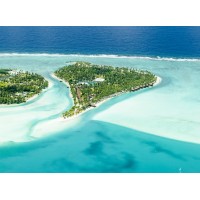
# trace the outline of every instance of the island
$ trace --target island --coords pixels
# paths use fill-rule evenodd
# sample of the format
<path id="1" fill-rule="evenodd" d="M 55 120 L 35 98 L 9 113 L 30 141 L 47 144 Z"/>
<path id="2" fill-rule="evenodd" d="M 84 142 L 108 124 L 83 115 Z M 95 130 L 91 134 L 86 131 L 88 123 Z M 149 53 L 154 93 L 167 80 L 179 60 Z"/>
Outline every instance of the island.
<path id="1" fill-rule="evenodd" d="M 140 70 L 124 67 L 115 67 L 102 65 L 98 65 L 87 62 L 82 62 L 80 61 L 63 67 L 54 72 L 54 75 L 61 80 L 65 81 L 70 88 L 74 104 L 71 109 L 63 113 L 63 117 L 67 118 L 72 116 L 81 113 L 87 109 L 92 107 L 96 107 L 96 104 L 108 98 L 127 92 L 136 91 L 140 89 L 148 87 L 153 86 L 157 79 L 157 77 L 153 74 L 148 71 Z"/>
<path id="2" fill-rule="evenodd" d="M 28 100 L 38 94 L 44 89 L 49 86 L 48 85 L 48 81 L 45 80 L 41 75 L 34 73 L 26 72 L 21 70 L 1 69 L 0 70 L 0 104 L 18 104 L 26 102 Z"/>

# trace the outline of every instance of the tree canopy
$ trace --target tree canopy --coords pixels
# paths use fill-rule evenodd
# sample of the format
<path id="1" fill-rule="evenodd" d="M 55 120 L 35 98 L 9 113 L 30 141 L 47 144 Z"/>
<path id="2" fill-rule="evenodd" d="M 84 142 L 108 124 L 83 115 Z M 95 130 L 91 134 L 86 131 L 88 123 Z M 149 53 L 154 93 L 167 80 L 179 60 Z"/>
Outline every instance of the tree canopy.
<path id="1" fill-rule="evenodd" d="M 35 95 L 40 93 L 42 90 L 48 86 L 48 82 L 40 75 L 39 74 L 26 72 L 14 70 L 13 71 L 8 69 L 0 69 L 0 104 L 17 104 L 25 102 L 31 97 Z"/>
<path id="2" fill-rule="evenodd" d="M 92 106 L 94 107 L 97 102 L 101 101 L 106 98 L 117 94 L 123 92 L 134 91 L 146 87 L 152 86 L 156 81 L 156 76 L 148 71 L 144 71 L 122 67 L 116 67 L 101 65 L 97 65 L 86 62 L 75 62 L 77 63 L 58 69 L 55 73 L 56 76 L 68 82 L 70 86 L 74 102 L 74 106 L 63 114 L 64 117 L 69 117 L 73 115 L 77 114 L 81 112 L 87 108 Z"/>

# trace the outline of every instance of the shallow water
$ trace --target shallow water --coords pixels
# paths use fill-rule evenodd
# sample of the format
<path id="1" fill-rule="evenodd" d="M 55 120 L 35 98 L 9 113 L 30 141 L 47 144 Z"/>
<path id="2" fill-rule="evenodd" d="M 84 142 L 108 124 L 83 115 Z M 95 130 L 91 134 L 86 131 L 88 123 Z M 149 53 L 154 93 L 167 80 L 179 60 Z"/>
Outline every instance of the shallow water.
<path id="1" fill-rule="evenodd" d="M 23 105 L 15 106 L 0 106 L 0 172 L 6 172 L 180 172 L 200 172 L 200 166 L 200 125 L 199 86 L 200 60 L 176 60 L 123 57 L 96 56 L 50 55 L 13 55 L 0 55 L 0 68 L 19 68 L 40 73 L 51 81 L 52 85 L 48 90 L 41 94 L 34 100 Z M 93 63 L 117 66 L 124 66 L 150 70 L 162 78 L 161 84 L 155 87 L 132 93 L 127 93 L 107 101 L 99 107 L 87 112 L 75 119 L 66 122 L 60 119 L 62 112 L 72 106 L 72 101 L 69 97 L 69 91 L 64 84 L 52 78 L 51 73 L 68 62 L 77 60 L 88 61 Z"/>

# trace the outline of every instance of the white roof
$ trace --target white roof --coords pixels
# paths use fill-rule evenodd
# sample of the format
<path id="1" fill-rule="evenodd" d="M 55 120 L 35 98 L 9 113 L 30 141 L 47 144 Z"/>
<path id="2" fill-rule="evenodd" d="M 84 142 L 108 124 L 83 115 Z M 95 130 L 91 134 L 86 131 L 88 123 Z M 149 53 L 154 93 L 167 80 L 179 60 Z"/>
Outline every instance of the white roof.
<path id="1" fill-rule="evenodd" d="M 102 82 L 106 79 L 101 78 L 97 78 L 95 79 L 94 80 L 94 81 L 101 82 Z"/>

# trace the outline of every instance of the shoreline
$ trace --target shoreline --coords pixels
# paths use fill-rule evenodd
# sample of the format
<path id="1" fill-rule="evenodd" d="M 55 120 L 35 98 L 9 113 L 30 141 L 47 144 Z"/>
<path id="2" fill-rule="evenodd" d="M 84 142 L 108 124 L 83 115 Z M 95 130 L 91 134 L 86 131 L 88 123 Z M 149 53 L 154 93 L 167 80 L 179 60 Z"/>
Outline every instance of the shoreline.
<path id="1" fill-rule="evenodd" d="M 23 103 L 27 103 L 35 99 L 41 94 L 49 89 L 53 86 L 53 84 L 50 80 L 46 78 L 45 80 L 49 81 L 48 82 L 48 87 L 44 89 L 41 89 L 43 90 L 39 93 L 34 95 L 26 100 L 27 101 Z M 21 104 L 16 104 L 19 105 Z"/>
<path id="2" fill-rule="evenodd" d="M 58 77 L 53 73 L 51 73 L 50 76 L 59 81 L 60 81 L 66 85 L 69 90 L 69 95 L 73 102 L 73 106 L 74 105 L 74 101 L 73 97 L 71 93 L 71 89 L 69 83 L 62 79 Z"/>
<path id="3" fill-rule="evenodd" d="M 90 107 L 86 109 L 82 112 L 67 118 L 62 117 L 58 118 L 62 121 L 69 121 L 79 117 L 80 116 L 85 113 L 92 109 L 98 108 L 101 105 L 107 101 L 113 98 L 122 94 L 126 93 L 128 92 L 119 92 L 121 93 L 117 93 L 107 97 L 108 98 L 103 99 L 100 101 L 96 103 L 95 102 L 95 107 Z M 52 72 L 51 76 L 56 79 L 63 82 L 69 89 L 70 90 L 70 86 L 69 83 L 64 80 L 59 78 L 53 73 Z M 162 80 L 162 78 L 158 76 L 154 75 L 156 76 L 156 81 L 153 85 L 152 87 L 154 87 L 160 84 Z M 70 97 L 71 98 L 73 102 L 73 104 L 74 106 L 74 102 L 73 97 L 70 91 Z M 143 89 L 142 87 L 141 89 Z"/>
<path id="4" fill-rule="evenodd" d="M 26 100 L 27 101 L 22 103 L 16 104 L 17 103 L 13 104 L 0 104 L 0 107 L 9 107 L 20 106 L 25 104 L 31 101 L 37 99 L 35 98 L 39 97 L 39 95 L 51 88 L 53 85 L 53 83 L 48 79 L 46 78 L 44 79 L 48 81 L 48 87 L 44 89 L 41 89 L 43 90 L 39 93 L 34 95 Z"/>
<path id="5" fill-rule="evenodd" d="M 153 87 L 159 85 L 161 83 L 162 79 L 161 77 L 157 76 L 155 77 L 157 78 L 155 84 L 154 82 Z"/>

